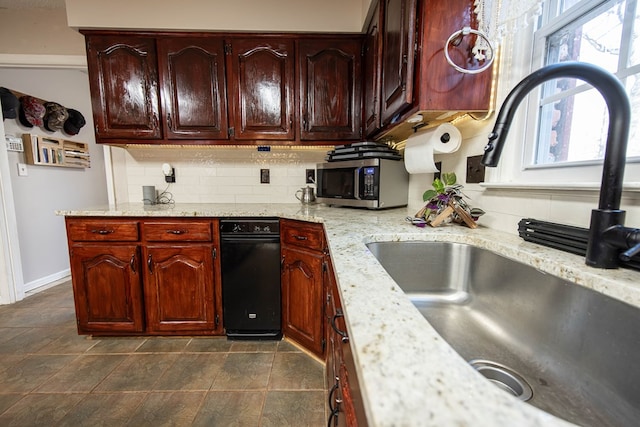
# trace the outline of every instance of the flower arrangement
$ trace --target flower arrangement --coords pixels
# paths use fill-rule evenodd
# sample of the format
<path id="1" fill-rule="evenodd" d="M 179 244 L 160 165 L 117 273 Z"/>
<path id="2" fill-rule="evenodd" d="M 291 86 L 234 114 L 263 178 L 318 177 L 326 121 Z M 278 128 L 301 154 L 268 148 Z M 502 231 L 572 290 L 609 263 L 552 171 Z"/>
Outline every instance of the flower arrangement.
<path id="1" fill-rule="evenodd" d="M 457 178 L 455 173 L 442 173 L 441 178 L 435 178 L 432 184 L 433 189 L 426 190 L 423 195 L 423 200 L 427 205 L 414 216 L 417 218 L 421 218 L 427 223 L 434 227 L 439 225 L 445 221 L 449 222 L 462 223 L 471 228 L 477 228 L 477 219 L 485 213 L 482 209 L 476 208 L 472 208 L 466 201 L 467 196 L 462 193 L 463 186 L 457 183 Z"/>

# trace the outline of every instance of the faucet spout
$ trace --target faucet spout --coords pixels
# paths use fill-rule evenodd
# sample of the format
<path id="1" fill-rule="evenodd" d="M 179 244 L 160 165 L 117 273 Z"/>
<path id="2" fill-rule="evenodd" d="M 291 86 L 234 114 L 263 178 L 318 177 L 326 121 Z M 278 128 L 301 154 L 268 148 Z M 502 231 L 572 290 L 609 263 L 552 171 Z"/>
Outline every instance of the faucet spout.
<path id="1" fill-rule="evenodd" d="M 482 162 L 486 166 L 493 167 L 497 166 L 509 129 L 517 108 L 526 95 L 539 85 L 547 81 L 561 77 L 577 78 L 590 84 L 604 97 L 609 113 L 609 124 L 605 152 L 598 208 L 592 211 L 589 239 L 586 264 L 600 268 L 618 268 L 618 248 L 601 237 L 607 228 L 624 224 L 625 212 L 620 209 L 631 112 L 629 99 L 621 82 L 612 74 L 600 67 L 591 64 L 579 62 L 564 62 L 543 67 L 523 79 L 507 96 L 497 116 L 495 125 L 489 136 Z"/>

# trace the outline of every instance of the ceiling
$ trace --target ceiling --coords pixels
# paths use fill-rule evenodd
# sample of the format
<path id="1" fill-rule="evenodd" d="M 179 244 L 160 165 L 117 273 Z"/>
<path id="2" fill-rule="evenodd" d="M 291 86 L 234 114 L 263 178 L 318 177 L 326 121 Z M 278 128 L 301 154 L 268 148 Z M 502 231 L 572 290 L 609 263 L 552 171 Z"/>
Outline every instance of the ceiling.
<path id="1" fill-rule="evenodd" d="M 0 9 L 65 9 L 65 0 L 0 0 Z"/>

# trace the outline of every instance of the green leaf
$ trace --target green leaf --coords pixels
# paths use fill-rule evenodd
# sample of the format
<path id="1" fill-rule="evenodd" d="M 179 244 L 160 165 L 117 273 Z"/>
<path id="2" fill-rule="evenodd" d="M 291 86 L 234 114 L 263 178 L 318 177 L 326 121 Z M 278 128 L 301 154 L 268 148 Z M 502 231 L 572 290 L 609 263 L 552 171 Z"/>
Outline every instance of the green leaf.
<path id="1" fill-rule="evenodd" d="M 455 184 L 457 180 L 457 178 L 454 172 L 450 172 L 452 173 L 442 173 L 442 180 L 444 181 L 445 185 L 450 186 Z"/>
<path id="2" fill-rule="evenodd" d="M 435 190 L 428 190 L 423 193 L 423 201 L 425 201 L 425 202 L 430 200 L 438 194 Z"/>
<path id="3" fill-rule="evenodd" d="M 445 186 L 443 182 L 438 178 L 436 178 L 433 182 L 433 184 L 432 185 L 437 193 L 442 194 L 444 191 Z"/>

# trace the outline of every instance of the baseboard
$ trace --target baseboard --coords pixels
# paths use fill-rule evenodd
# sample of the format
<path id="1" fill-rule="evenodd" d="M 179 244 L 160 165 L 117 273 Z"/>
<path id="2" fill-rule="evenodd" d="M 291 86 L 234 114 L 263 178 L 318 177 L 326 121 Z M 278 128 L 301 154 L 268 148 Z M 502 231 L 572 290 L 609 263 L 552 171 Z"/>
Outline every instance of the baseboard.
<path id="1" fill-rule="evenodd" d="M 24 288 L 25 296 L 31 295 L 44 290 L 52 287 L 69 280 L 70 278 L 70 269 L 67 269 L 24 284 Z"/>

